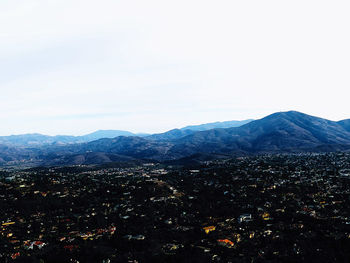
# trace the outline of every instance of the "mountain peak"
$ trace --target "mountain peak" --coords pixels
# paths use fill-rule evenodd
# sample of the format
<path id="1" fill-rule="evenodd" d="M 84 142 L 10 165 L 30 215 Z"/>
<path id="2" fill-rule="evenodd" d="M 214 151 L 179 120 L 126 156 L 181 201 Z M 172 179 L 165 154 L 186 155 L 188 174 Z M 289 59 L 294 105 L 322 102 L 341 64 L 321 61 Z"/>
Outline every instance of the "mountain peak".
<path id="1" fill-rule="evenodd" d="M 98 131 L 83 138 L 78 138 L 81 142 L 77 144 L 69 143 L 78 137 L 59 138 L 61 142 L 67 142 L 65 146 L 53 145 L 52 140 L 58 138 L 44 137 L 36 138 L 18 137 L 15 142 L 19 145 L 23 145 L 23 141 L 32 147 L 28 148 L 3 147 L 0 153 L 0 160 L 13 161 L 24 160 L 29 157 L 39 163 L 57 163 L 77 156 L 87 164 L 96 162 L 95 157 L 102 162 L 110 160 L 123 160 L 129 158 L 159 160 L 172 160 L 200 154 L 213 156 L 254 153 L 272 153 L 342 151 L 350 149 L 350 119 L 337 122 L 309 115 L 296 111 L 287 111 L 285 112 L 278 112 L 238 127 L 222 128 L 217 128 L 201 131 L 185 129 L 174 129 L 164 133 L 143 137 L 131 136 L 127 133 L 118 131 Z M 97 138 L 91 142 L 96 134 L 103 135 L 104 139 Z M 45 142 L 48 147 L 37 147 L 39 143 Z M 12 138 L 1 138 L 5 143 Z"/>
<path id="2" fill-rule="evenodd" d="M 285 117 L 291 117 L 298 116 L 300 117 L 305 116 L 303 117 L 307 116 L 311 116 L 312 115 L 308 115 L 304 113 L 297 111 L 292 110 L 290 111 L 286 111 L 276 112 L 269 115 L 263 118 L 278 117 L 278 118 Z"/>

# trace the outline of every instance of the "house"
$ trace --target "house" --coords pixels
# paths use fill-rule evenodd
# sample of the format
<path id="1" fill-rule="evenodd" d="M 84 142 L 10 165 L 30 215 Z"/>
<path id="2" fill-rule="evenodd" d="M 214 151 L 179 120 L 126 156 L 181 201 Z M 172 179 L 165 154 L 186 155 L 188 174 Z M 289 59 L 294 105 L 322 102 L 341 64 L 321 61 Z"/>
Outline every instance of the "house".
<path id="1" fill-rule="evenodd" d="M 238 218 L 238 222 L 240 223 L 245 222 L 250 222 L 254 219 L 252 219 L 252 215 L 250 214 L 243 214 Z"/>
<path id="2" fill-rule="evenodd" d="M 213 231 L 215 231 L 216 227 L 214 226 L 206 226 L 208 227 L 204 227 L 203 230 L 204 230 L 206 234 L 208 234 Z"/>
<path id="3" fill-rule="evenodd" d="M 219 244 L 220 245 L 225 246 L 231 248 L 235 245 L 234 244 L 231 240 L 227 239 L 221 239 L 217 240 Z"/>

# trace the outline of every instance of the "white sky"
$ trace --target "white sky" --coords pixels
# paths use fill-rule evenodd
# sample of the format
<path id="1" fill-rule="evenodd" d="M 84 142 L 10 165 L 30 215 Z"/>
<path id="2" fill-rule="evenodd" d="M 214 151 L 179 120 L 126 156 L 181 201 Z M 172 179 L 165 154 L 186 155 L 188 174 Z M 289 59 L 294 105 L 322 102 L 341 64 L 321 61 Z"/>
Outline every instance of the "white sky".
<path id="1" fill-rule="evenodd" d="M 350 1 L 318 1 L 296 0 L 291 1 L 177 0 L 139 0 L 0 0 L 0 7 L 0 135 L 36 132 L 48 134 L 83 134 L 99 129 L 119 129 L 137 132 L 159 132 L 186 125 L 228 120 L 259 118 L 276 111 L 295 110 L 334 120 L 350 118 Z"/>

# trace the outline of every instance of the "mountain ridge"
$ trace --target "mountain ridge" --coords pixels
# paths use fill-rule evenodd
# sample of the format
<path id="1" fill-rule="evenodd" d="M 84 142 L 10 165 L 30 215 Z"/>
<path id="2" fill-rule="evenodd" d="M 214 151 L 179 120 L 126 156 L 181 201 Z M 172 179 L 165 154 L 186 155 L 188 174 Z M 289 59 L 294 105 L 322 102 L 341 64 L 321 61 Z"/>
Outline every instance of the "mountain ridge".
<path id="1" fill-rule="evenodd" d="M 196 131 L 176 129 L 160 134 L 142 137 L 134 136 L 120 136 L 113 138 L 104 138 L 89 142 L 65 145 L 52 145 L 43 147 L 21 148 L 5 147 L 4 153 L 0 151 L 0 159 L 2 163 L 18 161 L 35 160 L 42 165 L 96 164 L 115 161 L 138 160 L 170 161 L 175 160 L 206 160 L 210 157 L 268 153 L 289 153 L 312 152 L 345 151 L 350 150 L 350 119 L 336 122 L 295 111 L 273 113 L 258 120 L 252 121 L 238 127 L 224 128 L 218 128 L 202 131 Z"/>
<path id="2" fill-rule="evenodd" d="M 4 136 L 0 136 L 0 144 L 11 146 L 19 146 L 32 147 L 48 145 L 61 145 L 81 143 L 89 142 L 100 139 L 105 138 L 114 138 L 120 136 L 149 137 L 147 138 L 157 140 L 163 140 L 176 139 L 187 135 L 193 133 L 198 129 L 204 130 L 209 129 L 212 127 L 225 125 L 235 127 L 246 123 L 251 120 L 246 120 L 242 121 L 232 121 L 209 123 L 198 125 L 187 126 L 194 129 L 187 129 L 186 127 L 178 129 L 174 129 L 163 133 L 152 134 L 142 133 L 135 133 L 127 131 L 121 130 L 98 130 L 91 133 L 79 136 L 67 135 L 59 135 L 51 136 L 38 133 L 31 133 L 15 135 Z"/>

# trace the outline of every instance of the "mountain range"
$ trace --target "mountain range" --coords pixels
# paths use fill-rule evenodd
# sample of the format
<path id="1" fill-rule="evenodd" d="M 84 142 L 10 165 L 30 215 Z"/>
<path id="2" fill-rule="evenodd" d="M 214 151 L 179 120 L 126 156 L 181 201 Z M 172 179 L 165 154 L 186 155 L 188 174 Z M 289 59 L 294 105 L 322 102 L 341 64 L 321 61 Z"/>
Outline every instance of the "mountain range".
<path id="1" fill-rule="evenodd" d="M 139 136 L 141 137 L 149 134 L 135 134 L 127 131 L 115 130 L 100 130 L 86 135 L 80 136 L 63 135 L 51 136 L 36 133 L 32 134 L 15 135 L 5 136 L 0 136 L 0 144 L 11 146 L 21 146 L 28 147 L 28 146 L 32 147 L 39 146 L 56 144 L 57 145 L 62 145 L 88 142 L 96 140 L 103 138 L 112 138 L 120 136 Z"/>
<path id="2" fill-rule="evenodd" d="M 128 131 L 118 130 L 99 130 L 92 133 L 80 136 L 64 135 L 50 136 L 36 133 L 32 134 L 28 134 L 4 136 L 0 136 L 0 145 L 14 146 L 29 147 L 34 147 L 46 145 L 61 145 L 81 143 L 89 142 L 100 139 L 105 138 L 114 138 L 120 136 L 130 136 L 147 137 L 151 139 L 161 140 L 162 139 L 172 139 L 182 137 L 198 131 L 208 130 L 214 128 L 219 128 L 238 127 L 253 120 L 244 120 L 242 121 L 231 121 L 210 123 L 198 125 L 189 126 L 179 129 L 175 129 L 164 133 L 151 135 L 144 133 L 133 133 Z"/>
<path id="3" fill-rule="evenodd" d="M 160 134 L 138 136 L 134 134 L 124 134 L 110 138 L 106 137 L 101 139 L 93 140 L 94 137 L 90 135 L 91 141 L 84 141 L 80 137 L 80 141 L 72 143 L 54 143 L 36 146 L 32 144 L 19 146 L 13 145 L 0 145 L 0 164 L 9 164 L 21 162 L 31 162 L 37 165 L 49 165 L 97 164 L 111 162 L 138 160 L 172 161 L 181 160 L 207 160 L 213 158 L 222 158 L 226 156 L 250 154 L 271 153 L 327 152 L 332 151 L 350 151 L 350 120 L 344 120 L 336 122 L 294 111 L 275 113 L 258 120 L 249 120 L 238 123 L 231 122 L 232 127 L 225 127 L 230 123 L 217 123 L 195 126 L 190 126 L 180 129 L 176 129 Z M 113 132 L 102 133 L 101 137 L 107 135 L 114 136 Z"/>

